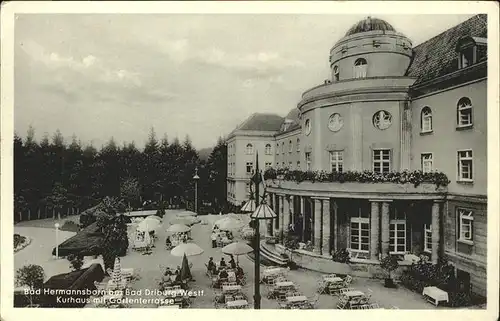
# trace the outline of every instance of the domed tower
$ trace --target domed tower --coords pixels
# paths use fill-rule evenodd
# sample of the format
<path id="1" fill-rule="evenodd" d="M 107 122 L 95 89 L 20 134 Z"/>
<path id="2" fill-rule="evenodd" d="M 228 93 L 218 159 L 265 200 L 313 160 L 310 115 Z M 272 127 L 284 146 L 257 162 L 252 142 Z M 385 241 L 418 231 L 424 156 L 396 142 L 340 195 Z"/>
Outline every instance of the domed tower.
<path id="1" fill-rule="evenodd" d="M 410 143 L 411 116 L 408 107 L 408 90 L 415 80 L 405 75 L 412 59 L 412 44 L 408 38 L 395 30 L 393 26 L 384 20 L 368 17 L 349 28 L 346 34 L 330 50 L 330 66 L 332 73 L 332 81 L 314 87 L 304 92 L 298 106 L 301 116 L 300 122 L 302 129 L 303 155 L 302 160 L 311 163 L 312 170 L 330 170 L 341 158 L 343 170 L 371 170 L 382 173 L 387 171 L 409 169 L 410 157 L 409 151 Z M 384 159 L 384 168 L 375 164 L 378 159 Z"/>
<path id="2" fill-rule="evenodd" d="M 409 66 L 412 54 L 412 43 L 407 37 L 396 31 L 392 25 L 381 19 L 367 17 L 352 26 L 347 32 L 344 37 L 335 44 L 330 51 L 330 66 L 332 74 L 332 82 L 357 78 L 393 76 L 403 76 Z"/>

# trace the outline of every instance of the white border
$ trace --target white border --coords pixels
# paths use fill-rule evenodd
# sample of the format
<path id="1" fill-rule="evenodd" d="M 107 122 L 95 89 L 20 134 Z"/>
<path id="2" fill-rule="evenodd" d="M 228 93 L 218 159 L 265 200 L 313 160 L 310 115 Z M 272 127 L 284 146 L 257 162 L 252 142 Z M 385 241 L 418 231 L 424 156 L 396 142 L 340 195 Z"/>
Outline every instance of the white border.
<path id="1" fill-rule="evenodd" d="M 279 319 L 285 317 L 290 320 L 310 317 L 327 319 L 338 318 L 347 320 L 356 318 L 371 319 L 399 320 L 402 316 L 409 321 L 412 320 L 452 318 L 456 320 L 496 320 L 498 316 L 499 243 L 498 204 L 499 187 L 498 130 L 499 111 L 498 104 L 499 91 L 498 68 L 498 44 L 499 8 L 495 2 L 449 1 L 420 2 L 408 1 L 311 2 L 300 1 L 294 2 L 247 2 L 243 1 L 229 2 L 139 2 L 18 2 L 2 3 L 1 18 L 1 125 L 1 223 L 1 260 L 1 319 L 9 321 L 14 320 L 47 319 L 53 320 L 70 318 L 75 321 L 104 318 L 118 318 L 122 320 L 157 319 L 181 317 L 186 318 L 214 319 L 249 320 L 264 316 L 268 319 Z M 336 310 L 290 311 L 282 310 L 240 311 L 205 310 L 170 310 L 171 316 L 165 310 L 135 309 L 119 310 L 97 309 L 74 309 L 70 312 L 65 309 L 12 309 L 13 267 L 12 233 L 13 225 L 12 211 L 13 177 L 12 143 L 13 131 L 13 30 L 15 13 L 189 13 L 196 14 L 219 13 L 248 13 L 341 14 L 459 14 L 488 13 L 488 136 L 488 212 L 492 213 L 488 218 L 488 310 L 467 310 L 409 311 L 395 310 L 387 311 L 381 310 L 359 311 L 355 312 Z"/>

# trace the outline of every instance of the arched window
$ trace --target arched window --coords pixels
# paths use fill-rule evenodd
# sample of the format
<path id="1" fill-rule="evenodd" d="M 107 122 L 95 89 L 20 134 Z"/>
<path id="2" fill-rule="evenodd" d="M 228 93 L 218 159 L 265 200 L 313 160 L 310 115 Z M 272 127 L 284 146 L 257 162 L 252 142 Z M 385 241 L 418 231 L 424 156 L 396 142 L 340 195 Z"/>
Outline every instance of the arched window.
<path id="1" fill-rule="evenodd" d="M 293 140 L 289 140 L 289 153 L 291 153 L 293 148 L 292 141 Z"/>
<path id="2" fill-rule="evenodd" d="M 466 97 L 462 97 L 459 101 L 457 105 L 457 126 L 459 127 L 463 127 L 472 126 L 473 123 L 472 116 L 473 109 L 472 104 L 470 99 Z"/>
<path id="3" fill-rule="evenodd" d="M 270 144 L 266 144 L 265 149 L 265 154 L 267 155 L 271 155 L 271 146 Z"/>
<path id="4" fill-rule="evenodd" d="M 423 108 L 421 112 L 421 132 L 430 132 L 433 130 L 432 123 L 432 112 L 430 108 L 430 107 L 427 107 L 427 106 Z"/>
<path id="5" fill-rule="evenodd" d="M 300 152 L 300 140 L 298 137 L 297 140 L 296 144 L 297 148 L 296 147 L 297 152 Z"/>
<path id="6" fill-rule="evenodd" d="M 334 66 L 333 69 L 333 77 L 334 81 L 339 81 L 339 70 L 338 66 Z"/>
<path id="7" fill-rule="evenodd" d="M 362 58 L 360 58 L 356 60 L 354 64 L 354 78 L 365 78 L 367 75 L 367 63 L 366 59 Z"/>
<path id="8" fill-rule="evenodd" d="M 276 153 L 278 156 L 279 152 L 279 143 L 277 143 L 276 146 Z"/>
<path id="9" fill-rule="evenodd" d="M 253 145 L 249 143 L 249 144 L 246 145 L 246 154 L 250 155 L 253 154 Z"/>

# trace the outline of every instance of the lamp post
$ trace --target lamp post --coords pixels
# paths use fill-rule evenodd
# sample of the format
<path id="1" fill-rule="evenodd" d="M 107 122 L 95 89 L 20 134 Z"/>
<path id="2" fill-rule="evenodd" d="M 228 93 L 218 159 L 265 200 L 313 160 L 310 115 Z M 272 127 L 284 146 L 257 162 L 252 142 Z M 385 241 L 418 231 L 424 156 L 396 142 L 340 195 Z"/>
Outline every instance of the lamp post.
<path id="1" fill-rule="evenodd" d="M 201 178 L 198 175 L 198 170 L 196 166 L 195 171 L 195 176 L 194 174 L 193 179 L 195 182 L 195 213 L 198 214 L 198 180 Z"/>
<path id="2" fill-rule="evenodd" d="M 261 182 L 263 182 L 259 168 L 258 157 L 258 153 L 257 151 L 256 160 L 256 170 L 252 180 L 255 185 L 255 211 L 251 214 L 251 218 L 255 224 L 255 236 L 254 253 L 255 257 L 254 266 L 254 272 L 255 276 L 254 285 L 254 309 L 260 309 L 261 298 L 260 293 L 260 224 L 260 220 L 272 219 L 276 217 L 276 215 L 272 209 L 266 204 L 265 199 L 265 188 L 262 204 L 259 205 L 259 186 Z"/>
<path id="3" fill-rule="evenodd" d="M 59 223 L 55 223 L 55 228 L 56 244 L 55 253 L 56 259 L 60 258 L 58 256 L 58 249 L 59 243 L 58 239 L 59 229 L 59 225 L 60 227 Z"/>

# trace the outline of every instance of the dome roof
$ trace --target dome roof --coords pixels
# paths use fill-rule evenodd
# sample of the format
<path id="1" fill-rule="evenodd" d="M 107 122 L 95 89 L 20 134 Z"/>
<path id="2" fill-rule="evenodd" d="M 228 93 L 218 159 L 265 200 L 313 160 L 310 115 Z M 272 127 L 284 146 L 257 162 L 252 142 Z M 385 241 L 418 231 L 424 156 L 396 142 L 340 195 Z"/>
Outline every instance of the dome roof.
<path id="1" fill-rule="evenodd" d="M 376 18 L 368 17 L 353 25 L 347 32 L 345 36 L 349 36 L 355 34 L 364 32 L 380 30 L 381 31 L 396 31 L 393 26 L 384 20 Z"/>

